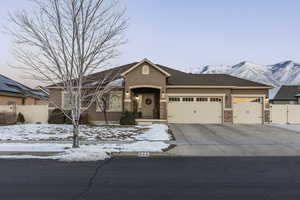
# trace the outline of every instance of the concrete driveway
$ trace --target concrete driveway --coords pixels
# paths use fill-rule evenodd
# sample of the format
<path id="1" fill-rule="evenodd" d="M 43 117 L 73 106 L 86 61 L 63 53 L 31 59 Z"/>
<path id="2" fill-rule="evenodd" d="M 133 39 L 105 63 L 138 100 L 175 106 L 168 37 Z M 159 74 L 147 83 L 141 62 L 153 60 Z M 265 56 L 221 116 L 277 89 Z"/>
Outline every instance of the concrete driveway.
<path id="1" fill-rule="evenodd" d="M 170 127 L 176 139 L 177 147 L 171 150 L 169 154 L 187 156 L 300 156 L 300 133 L 293 131 L 266 125 L 211 125 L 189 124 L 170 124 Z"/>

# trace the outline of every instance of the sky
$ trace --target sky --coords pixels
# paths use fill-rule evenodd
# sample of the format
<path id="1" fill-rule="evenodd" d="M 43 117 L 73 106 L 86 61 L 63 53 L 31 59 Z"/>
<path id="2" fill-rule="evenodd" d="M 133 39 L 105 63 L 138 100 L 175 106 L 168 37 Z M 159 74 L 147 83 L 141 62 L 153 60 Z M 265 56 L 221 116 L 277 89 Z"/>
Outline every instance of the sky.
<path id="1" fill-rule="evenodd" d="M 121 0 L 121 4 L 126 7 L 126 14 L 129 19 L 129 26 L 125 34 L 128 42 L 120 48 L 121 54 L 113 63 L 119 65 L 147 58 L 156 63 L 183 70 L 204 65 L 232 65 L 245 60 L 260 64 L 272 64 L 287 60 L 293 60 L 300 63 L 300 1 L 294 0 L 277 1 L 273 0 L 254 0 L 248 1 L 232 0 L 137 0 Z M 14 62 L 12 54 L 12 44 L 10 36 L 3 32 L 3 27 L 0 36 L 0 74 L 4 74 L 30 86 L 34 86 L 38 83 L 23 78 L 21 71 L 8 66 Z M 7 15 L 9 11 L 25 8 L 30 10 L 30 4 L 25 0 L 3 0 L 0 9 L 0 24 L 3 26 L 7 25 Z"/>

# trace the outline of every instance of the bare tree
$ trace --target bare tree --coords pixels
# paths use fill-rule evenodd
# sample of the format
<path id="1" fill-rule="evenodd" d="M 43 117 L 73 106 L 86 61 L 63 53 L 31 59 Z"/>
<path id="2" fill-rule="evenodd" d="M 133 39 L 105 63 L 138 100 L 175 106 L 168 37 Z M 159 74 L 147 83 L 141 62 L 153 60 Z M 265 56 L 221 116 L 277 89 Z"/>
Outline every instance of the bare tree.
<path id="1" fill-rule="evenodd" d="M 96 100 L 98 106 L 100 110 L 103 114 L 104 116 L 105 124 L 108 124 L 107 110 L 109 109 L 109 105 L 110 95 L 108 92 L 107 94 L 105 94 L 98 98 L 97 101 Z"/>
<path id="2" fill-rule="evenodd" d="M 114 80 L 109 74 L 97 80 L 89 79 L 89 75 L 97 71 L 101 71 L 107 66 L 110 61 L 118 55 L 117 49 L 124 41 L 123 34 L 127 27 L 127 20 L 124 16 L 125 10 L 121 10 L 118 1 L 110 0 L 32 0 L 36 9 L 29 12 L 25 10 L 19 11 L 10 15 L 11 27 L 9 27 L 9 31 L 13 36 L 16 47 L 14 51 L 18 66 L 29 73 L 32 78 L 61 88 L 67 92 L 70 98 L 70 115 L 62 109 L 62 112 L 72 121 L 73 127 L 73 148 L 79 147 L 79 122 L 81 113 L 90 107 L 97 99 L 105 94 L 110 87 L 108 83 Z"/>

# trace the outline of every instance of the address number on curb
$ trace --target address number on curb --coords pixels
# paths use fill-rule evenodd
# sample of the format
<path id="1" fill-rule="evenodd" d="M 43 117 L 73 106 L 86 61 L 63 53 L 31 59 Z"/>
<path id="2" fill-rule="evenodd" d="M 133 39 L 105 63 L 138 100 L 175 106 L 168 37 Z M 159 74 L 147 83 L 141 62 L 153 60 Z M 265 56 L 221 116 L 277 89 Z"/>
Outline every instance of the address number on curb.
<path id="1" fill-rule="evenodd" d="M 150 153 L 148 152 L 139 152 L 138 155 L 138 157 L 149 157 L 150 155 Z"/>

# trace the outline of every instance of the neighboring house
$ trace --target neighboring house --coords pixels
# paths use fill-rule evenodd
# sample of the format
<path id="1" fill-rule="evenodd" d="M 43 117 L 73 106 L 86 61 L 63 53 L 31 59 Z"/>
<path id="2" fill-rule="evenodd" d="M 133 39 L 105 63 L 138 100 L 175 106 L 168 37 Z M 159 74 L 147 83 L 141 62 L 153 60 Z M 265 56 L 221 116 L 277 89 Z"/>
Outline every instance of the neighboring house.
<path id="1" fill-rule="evenodd" d="M 283 85 L 279 90 L 275 96 L 272 100 L 271 102 L 274 104 L 300 104 L 300 85 Z"/>
<path id="2" fill-rule="evenodd" d="M 35 90 L 28 87 L 9 78 L 5 76 L 1 75 L 0 76 L 0 105 L 44 105 L 48 104 L 48 95 L 45 93 L 39 90 Z"/>
<path id="3" fill-rule="evenodd" d="M 140 62 L 132 63 L 101 72 L 90 75 L 86 79 L 92 81 L 99 80 L 107 74 L 115 76 L 116 82 L 121 83 L 111 94 L 108 116 L 109 121 L 116 122 L 119 120 L 121 115 L 125 110 L 136 113 L 138 123 L 142 124 L 155 122 L 168 123 L 205 123 L 209 124 L 236 123 L 260 123 L 269 122 L 269 114 L 268 91 L 272 86 L 267 85 L 223 74 L 190 74 L 157 64 L 153 64 L 150 60 L 145 59 Z M 50 110 L 55 108 L 51 102 L 67 110 L 69 103 L 68 94 L 57 86 L 48 87 L 49 91 L 49 96 Z M 87 112 L 90 123 L 98 124 L 104 122 L 104 116 L 95 103 Z"/>

